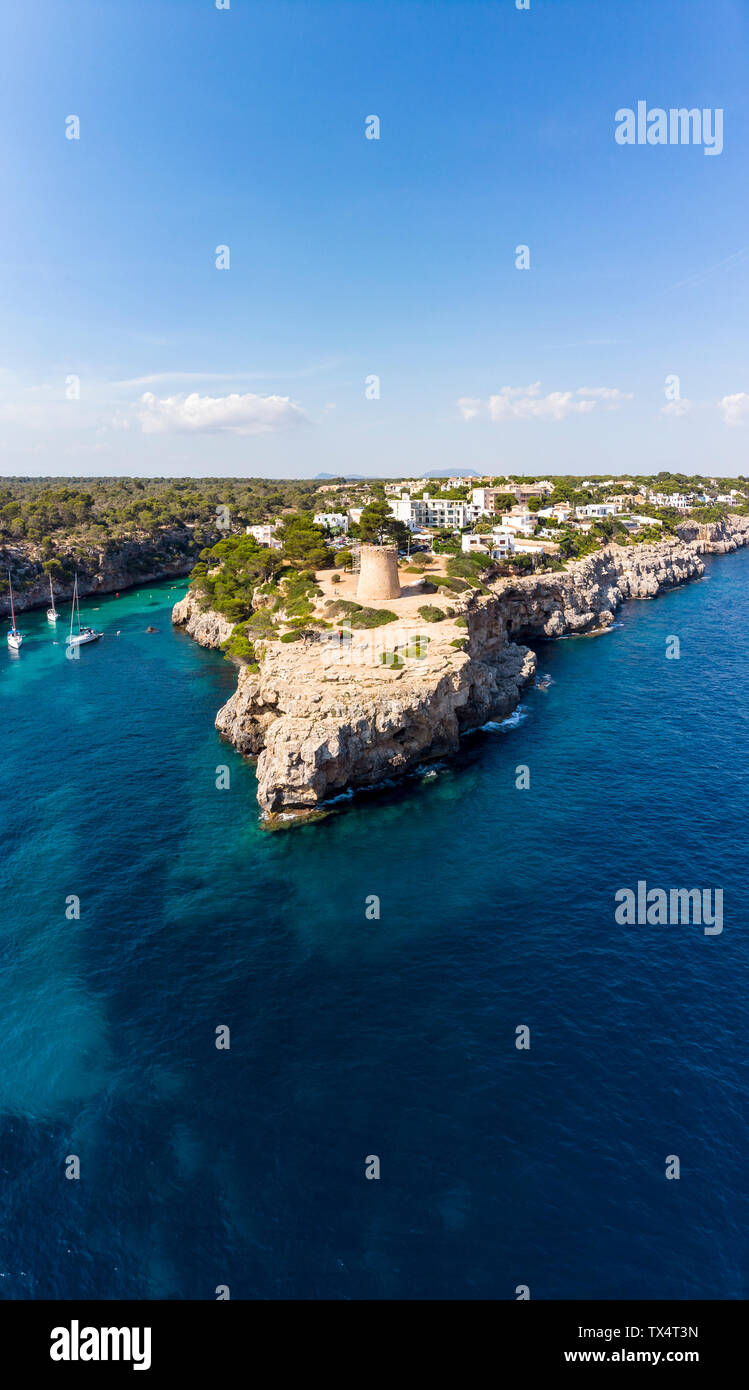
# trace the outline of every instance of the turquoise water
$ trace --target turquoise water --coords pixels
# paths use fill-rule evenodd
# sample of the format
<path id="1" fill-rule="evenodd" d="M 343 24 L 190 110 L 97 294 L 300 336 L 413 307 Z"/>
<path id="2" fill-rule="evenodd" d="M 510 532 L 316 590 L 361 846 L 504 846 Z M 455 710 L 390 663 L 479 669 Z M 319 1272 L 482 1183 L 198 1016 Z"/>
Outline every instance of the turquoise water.
<path id="1" fill-rule="evenodd" d="M 513 1298 L 520 1283 L 536 1298 L 746 1298 L 747 1154 L 746 850 L 749 551 L 709 561 L 706 579 L 647 603 L 627 604 L 606 636 L 538 644 L 539 671 L 552 677 L 505 726 L 465 740 L 460 760 L 397 790 L 363 796 L 318 825 L 270 835 L 257 825 L 254 770 L 216 737 L 212 718 L 236 683 L 232 666 L 170 627 L 170 609 L 185 585 L 159 584 L 82 607 L 106 636 L 69 662 L 42 614 L 23 614 L 26 643 L 18 658 L 0 651 L 5 756 L 0 764 L 2 822 L 0 1004 L 5 1046 L 0 1081 L 0 1297 L 213 1298 L 220 1283 L 236 1298 Z M 695 926 L 621 927 L 614 921 L 614 893 L 644 878 L 650 886 L 723 888 L 725 931 L 712 939 Z M 381 1180 L 365 1180 L 367 1155 L 380 1156 Z M 515 1049 L 515 1029 L 530 1026 L 531 1051 Z M 681 659 L 665 660 L 666 637 L 680 636 Z M 80 1157 L 80 1181 L 65 1179 L 66 1157 Z M 679 1182 L 663 1177 L 670 1154 L 681 1159 Z M 231 1028 L 231 1049 L 216 1050 L 216 1028 Z M 368 896 L 380 897 L 380 920 L 364 916 Z M 515 788 L 518 765 L 530 768 L 530 789 Z M 69 895 L 80 898 L 80 920 L 65 917 Z M 230 788 L 216 789 L 217 766 L 229 767 Z"/>

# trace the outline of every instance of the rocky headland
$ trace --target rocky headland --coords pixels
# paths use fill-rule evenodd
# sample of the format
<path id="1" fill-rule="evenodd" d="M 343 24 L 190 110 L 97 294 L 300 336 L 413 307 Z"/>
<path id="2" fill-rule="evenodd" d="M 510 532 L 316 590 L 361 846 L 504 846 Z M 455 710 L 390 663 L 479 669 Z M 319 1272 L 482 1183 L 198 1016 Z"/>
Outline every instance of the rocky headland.
<path id="1" fill-rule="evenodd" d="M 679 537 L 641 546 L 610 546 L 569 565 L 565 571 L 501 580 L 451 601 L 451 616 L 438 623 L 426 623 L 407 601 L 397 623 L 371 631 L 312 630 L 297 642 L 266 641 L 257 668 L 240 667 L 236 692 L 218 712 L 215 726 L 241 753 L 257 757 L 258 803 L 268 823 L 308 816 L 339 795 L 402 776 L 427 761 L 456 752 L 461 734 L 512 712 L 535 673 L 535 659 L 526 642 L 606 629 L 623 600 L 649 598 L 704 574 L 703 553 L 724 553 L 749 543 L 749 518 L 738 517 L 711 526 L 683 525 Z M 220 614 L 203 609 L 192 592 L 174 607 L 173 620 L 204 646 L 221 646 L 233 628 Z M 419 635 L 428 635 L 429 643 L 417 645 Z"/>

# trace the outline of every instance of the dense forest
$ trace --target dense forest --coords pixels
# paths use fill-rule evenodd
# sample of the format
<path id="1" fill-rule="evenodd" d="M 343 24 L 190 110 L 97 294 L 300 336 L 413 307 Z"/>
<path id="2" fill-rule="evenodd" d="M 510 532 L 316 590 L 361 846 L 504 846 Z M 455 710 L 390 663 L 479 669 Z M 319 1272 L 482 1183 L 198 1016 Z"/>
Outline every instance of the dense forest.
<path id="1" fill-rule="evenodd" d="M 221 517 L 223 530 L 260 522 L 287 509 L 310 511 L 315 507 L 318 484 L 311 480 L 282 481 L 269 479 L 153 479 L 103 478 L 0 478 L 0 541 L 42 541 L 60 536 L 97 541 L 138 533 L 154 534 L 161 528 L 187 525 L 211 527 Z"/>

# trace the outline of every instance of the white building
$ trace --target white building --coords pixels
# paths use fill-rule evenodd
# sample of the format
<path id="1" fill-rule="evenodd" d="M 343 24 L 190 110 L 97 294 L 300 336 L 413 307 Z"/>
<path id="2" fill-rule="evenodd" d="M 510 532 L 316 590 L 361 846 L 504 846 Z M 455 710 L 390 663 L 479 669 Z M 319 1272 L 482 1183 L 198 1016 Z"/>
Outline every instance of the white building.
<path id="1" fill-rule="evenodd" d="M 491 535 L 492 537 L 493 548 L 499 557 L 509 556 L 515 552 L 517 544 L 517 537 L 515 532 L 507 527 L 493 527 Z"/>
<path id="2" fill-rule="evenodd" d="M 615 515 L 620 509 L 618 502 L 603 502 L 601 503 L 589 504 L 576 507 L 576 515 L 582 517 L 603 518 Z"/>
<path id="3" fill-rule="evenodd" d="M 506 528 L 496 527 L 487 535 L 481 535 L 474 533 L 464 533 L 461 539 L 461 545 L 463 553 L 487 553 L 497 558 L 503 558 L 514 553 L 516 549 L 516 542 L 514 533 Z"/>
<path id="4" fill-rule="evenodd" d="M 401 498 L 390 502 L 390 510 L 397 519 L 407 525 L 412 530 L 420 529 L 425 526 L 452 530 L 463 529 L 481 517 L 481 508 L 471 503 L 436 497 L 428 497 L 413 499 L 407 494 L 402 494 Z"/>
<path id="5" fill-rule="evenodd" d="M 503 527 L 521 535 L 528 536 L 532 535 L 536 527 L 537 514 L 524 510 L 513 511 L 503 514 L 501 519 Z"/>
<path id="6" fill-rule="evenodd" d="M 516 538 L 514 545 L 514 552 L 520 554 L 543 555 L 549 547 L 549 544 L 538 540 L 526 538 Z M 557 548 L 552 546 L 551 548 Z"/>
<path id="7" fill-rule="evenodd" d="M 282 545 L 281 541 L 277 539 L 274 533 L 279 522 L 250 525 L 246 526 L 246 534 L 253 536 L 259 545 L 268 548 L 281 549 Z"/>
<path id="8" fill-rule="evenodd" d="M 620 519 L 623 525 L 629 530 L 635 530 L 645 526 L 649 526 L 662 527 L 663 523 L 660 519 L 639 514 L 630 514 L 621 517 Z"/>
<path id="9" fill-rule="evenodd" d="M 467 532 L 461 536 L 461 548 L 464 553 L 489 553 L 491 537 Z"/>
<path id="10" fill-rule="evenodd" d="M 689 510 L 695 503 L 695 494 L 665 493 L 660 493 L 649 490 L 647 494 L 648 498 L 656 505 L 662 507 L 671 507 L 683 511 Z"/>
<path id="11" fill-rule="evenodd" d="M 315 513 L 313 520 L 314 524 L 325 527 L 328 531 L 347 531 L 349 523 L 348 516 L 342 513 L 326 512 Z"/>
<path id="12" fill-rule="evenodd" d="M 629 489 L 636 486 L 632 480 L 628 479 L 618 479 L 610 478 L 606 480 L 584 480 L 581 485 L 583 489 L 597 488 L 596 489 L 604 488 L 621 487 Z"/>

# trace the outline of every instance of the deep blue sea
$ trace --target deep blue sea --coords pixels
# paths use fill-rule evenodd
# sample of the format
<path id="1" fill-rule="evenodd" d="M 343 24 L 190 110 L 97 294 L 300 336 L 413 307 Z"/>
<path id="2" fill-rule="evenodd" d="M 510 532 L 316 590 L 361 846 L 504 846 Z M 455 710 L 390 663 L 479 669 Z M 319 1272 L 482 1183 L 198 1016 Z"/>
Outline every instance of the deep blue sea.
<path id="1" fill-rule="evenodd" d="M 82 605 L 106 636 L 70 662 L 41 613 L 21 615 L 27 642 L 18 658 L 0 650 L 2 714 L 0 900 L 0 1297 L 210 1299 L 226 1284 L 233 1298 L 511 1298 L 526 1284 L 533 1298 L 741 1298 L 749 1295 L 747 784 L 749 761 L 749 551 L 708 561 L 705 579 L 652 601 L 625 605 L 607 635 L 538 644 L 539 669 L 552 683 L 528 692 L 515 719 L 465 740 L 459 760 L 395 790 L 361 796 L 322 823 L 272 834 L 258 826 L 254 769 L 217 738 L 212 719 L 236 683 L 232 665 L 170 627 L 170 609 L 185 585 L 158 585 Z M 641 880 L 655 886 L 724 889 L 724 933 L 710 937 L 698 926 L 618 926 L 614 893 Z M 514 1046 L 519 1025 L 531 1028 L 530 1051 Z M 667 1156 L 680 1157 L 680 1179 L 665 1179 Z M 380 1157 L 380 1180 L 364 1177 L 369 1155 Z M 665 659 L 667 637 L 680 637 L 680 659 Z M 364 916 L 368 896 L 380 897 L 380 920 Z M 79 1156 L 80 1179 L 65 1178 L 67 1156 Z M 216 789 L 218 765 L 230 767 L 231 787 Z M 68 896 L 80 898 L 80 920 L 65 917 Z M 230 1050 L 214 1046 L 221 1025 L 230 1027 Z M 515 787 L 519 764 L 530 768 L 530 788 Z"/>

